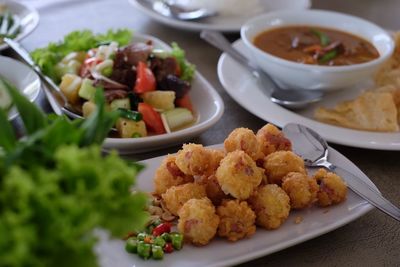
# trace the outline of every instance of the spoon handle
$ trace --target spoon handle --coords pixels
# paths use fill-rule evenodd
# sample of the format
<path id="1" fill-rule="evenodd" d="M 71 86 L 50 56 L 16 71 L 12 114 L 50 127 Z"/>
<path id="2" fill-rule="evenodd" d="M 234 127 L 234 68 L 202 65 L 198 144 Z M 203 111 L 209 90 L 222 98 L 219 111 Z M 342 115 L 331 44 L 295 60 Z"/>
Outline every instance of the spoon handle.
<path id="1" fill-rule="evenodd" d="M 234 48 L 232 47 L 230 42 L 219 32 L 205 30 L 200 33 L 201 38 L 230 56 L 235 60 L 241 64 L 247 66 L 254 76 L 255 76 L 261 80 L 261 84 L 263 84 L 263 88 L 267 89 L 270 94 L 278 87 L 274 81 L 269 76 L 269 75 L 262 70 L 256 65 L 246 57 Z"/>
<path id="2" fill-rule="evenodd" d="M 378 191 L 366 183 L 361 179 L 350 172 L 338 166 L 332 165 L 326 166 L 329 170 L 336 173 L 342 177 L 346 182 L 350 189 L 351 189 L 360 196 L 366 200 L 371 204 L 382 211 L 398 221 L 400 221 L 400 209 L 393 204 L 388 200 L 381 195 Z"/>

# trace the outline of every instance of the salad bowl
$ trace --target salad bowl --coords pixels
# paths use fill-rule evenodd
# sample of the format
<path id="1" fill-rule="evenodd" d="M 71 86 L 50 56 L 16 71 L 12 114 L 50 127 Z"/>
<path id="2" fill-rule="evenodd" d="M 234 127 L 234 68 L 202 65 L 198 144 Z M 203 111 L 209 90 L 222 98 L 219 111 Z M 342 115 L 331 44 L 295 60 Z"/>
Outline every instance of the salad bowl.
<path id="1" fill-rule="evenodd" d="M 122 138 L 111 136 L 104 141 L 103 148 L 106 151 L 116 150 L 121 154 L 134 154 L 154 150 L 184 142 L 198 135 L 216 123 L 222 115 L 224 108 L 222 100 L 216 91 L 206 80 L 201 74 L 195 71 L 193 79 L 190 83 L 191 87 L 188 93 L 193 109 L 193 116 L 194 118 L 190 124 L 184 128 L 178 128 L 174 131 L 169 131 L 164 122 L 166 133 L 154 135 L 138 135 L 142 137 L 130 138 L 131 134 Z M 153 53 L 167 54 L 172 51 L 171 47 L 162 41 L 152 36 L 142 34 L 135 32 L 130 44 L 143 44 L 151 42 L 153 49 Z M 143 115 L 143 119 L 147 127 L 155 126 L 147 123 L 145 115 Z M 63 85 L 64 75 L 60 85 L 61 91 L 65 93 Z M 136 95 L 144 92 L 137 92 L 137 83 L 133 89 Z M 84 115 L 85 113 L 85 102 L 82 107 Z M 84 80 L 83 78 L 80 92 L 82 89 Z M 142 104 L 139 102 L 139 111 Z M 139 74 L 140 69 L 136 68 Z M 164 115 L 160 113 L 162 119 Z M 81 75 L 83 68 L 80 69 Z M 157 110 L 156 106 L 152 107 Z"/>
<path id="2" fill-rule="evenodd" d="M 195 113 L 195 123 L 191 126 L 174 132 L 158 135 L 136 138 L 107 138 L 103 144 L 103 148 L 108 151 L 115 149 L 121 154 L 135 154 L 155 150 L 182 143 L 191 139 L 205 131 L 218 122 L 223 114 L 224 108 L 224 104 L 220 96 L 210 83 L 197 71 L 192 82 L 192 87 L 189 93 Z M 161 49 L 170 52 L 171 48 L 169 45 L 157 38 L 149 35 L 134 33 L 133 42 L 144 42 L 151 40 L 155 48 Z"/>

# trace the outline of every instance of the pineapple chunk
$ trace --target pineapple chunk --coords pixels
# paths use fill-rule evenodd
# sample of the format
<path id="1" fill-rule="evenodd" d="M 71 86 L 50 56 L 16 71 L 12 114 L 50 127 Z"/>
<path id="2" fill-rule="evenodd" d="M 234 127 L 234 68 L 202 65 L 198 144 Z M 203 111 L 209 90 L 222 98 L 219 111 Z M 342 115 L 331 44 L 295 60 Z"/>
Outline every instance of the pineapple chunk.
<path id="1" fill-rule="evenodd" d="M 86 101 L 83 105 L 82 108 L 83 116 L 86 118 L 91 115 L 93 111 L 94 112 L 96 108 L 96 104 L 90 101 Z"/>
<path id="2" fill-rule="evenodd" d="M 150 105 L 156 109 L 163 110 L 170 110 L 175 108 L 174 102 L 175 100 L 175 92 L 173 91 L 152 91 L 144 93 L 140 96 L 142 97 L 144 102 Z"/>
<path id="3" fill-rule="evenodd" d="M 121 138 L 122 138 L 143 137 L 148 135 L 147 134 L 146 127 L 144 122 L 143 121 L 135 122 L 135 121 L 123 118 L 119 118 L 116 123 L 116 127 L 119 134 Z"/>
<path id="4" fill-rule="evenodd" d="M 82 79 L 78 76 L 74 74 L 65 74 L 62 78 L 62 80 L 60 86 L 59 86 L 61 91 L 67 99 L 71 104 L 77 104 L 79 101 L 79 97 L 78 93 L 82 82 Z"/>

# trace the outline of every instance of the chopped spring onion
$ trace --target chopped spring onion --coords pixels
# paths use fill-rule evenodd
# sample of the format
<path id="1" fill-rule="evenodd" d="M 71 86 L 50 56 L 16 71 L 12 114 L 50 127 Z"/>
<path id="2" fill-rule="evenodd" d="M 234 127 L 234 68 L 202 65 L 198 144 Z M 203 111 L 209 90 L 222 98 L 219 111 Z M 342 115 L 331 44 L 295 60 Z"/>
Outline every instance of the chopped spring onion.
<path id="1" fill-rule="evenodd" d="M 316 29 L 313 29 L 310 31 L 320 39 L 320 44 L 323 46 L 327 46 L 330 42 L 330 38 L 324 33 Z"/>
<path id="2" fill-rule="evenodd" d="M 119 111 L 121 117 L 132 120 L 136 122 L 141 121 L 142 119 L 142 114 L 139 112 L 126 109 L 122 108 L 118 108 L 117 110 Z"/>
<path id="3" fill-rule="evenodd" d="M 330 51 L 321 57 L 321 59 L 319 59 L 319 63 L 326 63 L 328 62 L 337 56 L 337 51 L 335 50 L 331 50 L 333 51 Z"/>

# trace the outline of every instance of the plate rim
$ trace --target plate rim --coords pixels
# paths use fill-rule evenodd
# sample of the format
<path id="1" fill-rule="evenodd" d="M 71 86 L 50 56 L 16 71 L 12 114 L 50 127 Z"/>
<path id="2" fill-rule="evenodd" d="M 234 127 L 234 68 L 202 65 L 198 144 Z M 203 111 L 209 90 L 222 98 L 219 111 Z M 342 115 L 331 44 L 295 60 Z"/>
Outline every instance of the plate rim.
<path id="1" fill-rule="evenodd" d="M 228 33 L 232 33 L 239 32 L 242 24 L 241 22 L 236 24 L 230 25 L 222 25 L 202 22 L 182 21 L 171 18 L 166 17 L 159 14 L 155 11 L 141 4 L 139 0 L 128 0 L 129 3 L 134 7 L 143 12 L 150 17 L 155 20 L 163 24 L 176 28 L 188 31 L 193 31 L 195 32 L 203 30 L 214 30 Z M 311 8 L 312 4 L 312 0 L 305 0 L 307 2 L 303 8 L 307 9 Z M 250 19 L 251 17 L 247 18 Z"/>
<path id="2" fill-rule="evenodd" d="M 32 21 L 29 30 L 20 32 L 14 39 L 16 41 L 20 41 L 25 38 L 29 35 L 36 29 L 38 25 L 40 20 L 40 16 L 38 11 L 33 7 L 29 4 L 25 2 L 19 2 L 12 0 L 2 0 L 2 4 L 3 3 L 7 5 L 13 5 L 19 8 L 24 9 L 26 10 L 28 14 L 32 16 Z M 9 45 L 5 43 L 1 44 L 0 45 L 0 51 L 7 49 Z"/>
<path id="3" fill-rule="evenodd" d="M 292 122 L 301 123 L 316 130 L 328 141 L 337 144 L 344 145 L 352 147 L 377 150 L 398 151 L 400 150 L 400 132 L 392 133 L 386 133 L 367 131 L 356 130 L 323 123 L 288 110 L 274 103 L 267 99 L 266 103 L 275 111 L 271 114 L 276 114 L 275 112 L 285 113 L 286 119 L 277 120 L 275 116 L 267 116 L 269 115 L 256 110 L 256 107 L 249 106 L 243 103 L 243 99 L 236 95 L 234 90 L 230 88 L 225 77 L 223 68 L 226 63 L 227 58 L 231 59 L 226 53 L 222 53 L 219 58 L 217 66 L 217 71 L 218 77 L 225 91 L 241 106 L 249 112 L 265 121 L 269 121 L 282 128 L 286 124 Z M 396 140 L 388 142 L 376 141 L 376 136 L 386 140 L 385 137 L 391 137 Z M 243 40 L 239 39 L 233 42 L 232 46 L 237 48 L 238 46 L 243 44 Z M 260 87 L 256 86 L 254 89 L 261 91 Z M 350 135 L 354 138 L 342 138 Z M 236 61 L 231 64 L 235 64 L 240 65 Z M 333 134 L 339 132 L 339 135 Z"/>

